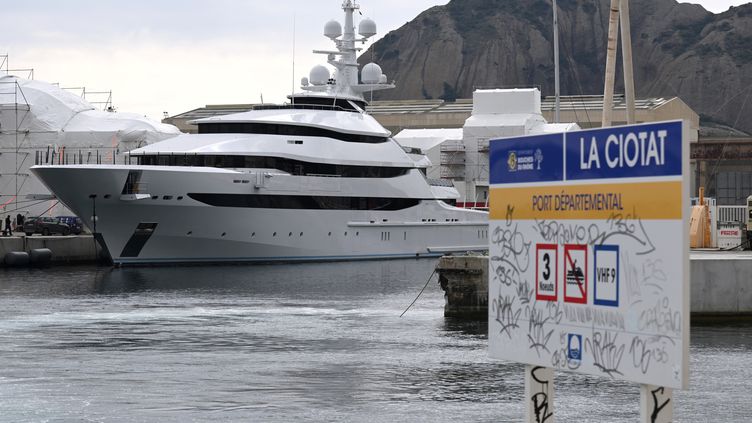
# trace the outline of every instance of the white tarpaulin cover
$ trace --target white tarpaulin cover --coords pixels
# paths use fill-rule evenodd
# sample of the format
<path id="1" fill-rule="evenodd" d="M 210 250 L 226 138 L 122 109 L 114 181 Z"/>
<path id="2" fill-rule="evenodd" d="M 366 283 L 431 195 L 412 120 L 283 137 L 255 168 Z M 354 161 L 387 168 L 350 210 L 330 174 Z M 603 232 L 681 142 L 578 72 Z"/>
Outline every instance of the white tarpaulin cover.
<path id="1" fill-rule="evenodd" d="M 155 122 L 137 114 L 127 113 L 115 113 L 96 110 L 90 103 L 76 95 L 46 82 L 24 79 L 11 76 L 0 76 L 0 129 L 5 136 L 17 130 L 28 134 L 23 141 L 22 147 L 38 147 L 53 144 L 69 147 L 113 147 L 113 143 L 123 143 L 119 150 L 127 150 L 181 134 L 176 127 Z M 7 147 L 10 141 L 15 147 L 15 136 L 10 140 L 6 137 L 0 138 L 0 147 Z"/>
<path id="2" fill-rule="evenodd" d="M 440 144 L 448 140 L 454 140 L 458 142 L 462 142 L 463 136 L 463 132 L 462 128 L 430 128 L 428 129 L 405 129 L 399 132 L 394 138 L 399 144 L 406 147 L 417 148 L 426 153 L 431 149 Z"/>
<path id="3" fill-rule="evenodd" d="M 30 202 L 27 197 L 49 194 L 48 190 L 30 173 L 29 168 L 35 164 L 59 164 L 62 155 L 70 165 L 78 160 L 84 163 L 94 163 L 101 161 L 122 163 L 124 152 L 159 141 L 179 135 L 180 131 L 176 127 L 156 122 L 138 114 L 107 112 L 99 110 L 79 96 L 46 82 L 26 79 L 0 73 L 0 213 L 4 212 L 38 214 L 46 211 L 54 203 L 46 202 Z M 46 212 L 54 215 L 69 213 L 60 205 Z"/>

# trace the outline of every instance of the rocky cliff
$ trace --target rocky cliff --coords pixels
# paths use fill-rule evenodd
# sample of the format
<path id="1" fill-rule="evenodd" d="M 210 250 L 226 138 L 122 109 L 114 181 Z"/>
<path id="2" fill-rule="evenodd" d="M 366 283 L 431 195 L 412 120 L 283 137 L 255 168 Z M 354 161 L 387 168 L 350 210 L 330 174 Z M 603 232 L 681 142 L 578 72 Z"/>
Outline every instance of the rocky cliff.
<path id="1" fill-rule="evenodd" d="M 386 35 L 361 56 L 362 64 L 372 60 L 380 64 L 390 80 L 396 80 L 397 89 L 381 92 L 379 99 L 455 98 L 470 97 L 474 87 L 539 86 L 545 95 L 553 95 L 554 80 L 551 0 L 453 0 L 444 6 L 437 6 L 423 12 L 412 21 Z M 710 13 L 700 6 L 668 0 L 632 0 L 630 4 L 636 92 L 638 97 L 678 96 L 698 112 L 705 121 L 717 121 L 752 133 L 752 3 L 718 14 Z M 559 0 L 561 87 L 563 95 L 602 94 L 610 0 Z M 617 92 L 623 92 L 620 71 L 617 77 Z"/>

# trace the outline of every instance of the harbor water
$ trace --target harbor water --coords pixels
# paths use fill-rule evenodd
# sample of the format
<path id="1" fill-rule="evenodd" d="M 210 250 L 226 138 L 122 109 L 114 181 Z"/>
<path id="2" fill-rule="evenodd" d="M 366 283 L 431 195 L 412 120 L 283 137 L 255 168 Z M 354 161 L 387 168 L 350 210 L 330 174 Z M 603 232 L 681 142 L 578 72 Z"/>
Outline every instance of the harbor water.
<path id="1" fill-rule="evenodd" d="M 305 421 L 384 422 L 407 421 L 454 422 L 519 422 L 523 415 L 523 366 L 488 359 L 486 325 L 443 318 L 444 298 L 434 276 L 414 306 L 400 317 L 432 274 L 436 259 L 411 260 L 260 266 L 184 267 L 144 268 L 67 267 L 0 271 L 0 422 L 66 422 Z M 691 389 L 674 393 L 676 421 L 687 422 L 752 420 L 752 325 L 694 326 L 691 331 Z M 603 378 L 557 373 L 555 400 L 556 421 L 601 422 L 634 422 L 638 419 L 639 386 Z"/>

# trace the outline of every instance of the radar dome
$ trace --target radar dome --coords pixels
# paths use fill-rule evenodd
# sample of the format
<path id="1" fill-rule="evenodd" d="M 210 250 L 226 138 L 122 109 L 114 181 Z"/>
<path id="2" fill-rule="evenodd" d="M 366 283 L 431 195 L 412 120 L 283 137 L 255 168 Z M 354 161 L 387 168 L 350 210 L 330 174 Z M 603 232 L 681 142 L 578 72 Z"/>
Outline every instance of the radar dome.
<path id="1" fill-rule="evenodd" d="M 304 87 L 309 85 L 309 79 L 307 77 L 303 77 L 301 80 L 301 85 L 304 86 Z"/>
<path id="2" fill-rule="evenodd" d="M 360 35 L 366 38 L 372 37 L 372 36 L 376 35 L 377 31 L 376 24 L 374 21 L 369 18 L 365 18 L 360 21 L 358 31 Z"/>
<path id="3" fill-rule="evenodd" d="M 382 74 L 382 70 L 380 66 L 375 63 L 367 63 L 363 68 L 361 72 L 361 79 L 363 83 L 368 84 L 374 84 L 379 83 Z"/>
<path id="4" fill-rule="evenodd" d="M 330 77 L 330 72 L 325 66 L 321 65 L 317 65 L 311 69 L 309 76 L 310 83 L 314 85 L 326 85 Z"/>
<path id="5" fill-rule="evenodd" d="M 381 74 L 379 79 L 379 83 L 382 84 L 386 84 L 387 82 L 387 76 L 385 74 Z"/>
<path id="6" fill-rule="evenodd" d="M 324 31 L 324 35 L 329 38 L 334 39 L 340 37 L 342 34 L 342 29 L 341 25 L 338 21 L 334 20 L 329 20 L 325 25 Z"/>

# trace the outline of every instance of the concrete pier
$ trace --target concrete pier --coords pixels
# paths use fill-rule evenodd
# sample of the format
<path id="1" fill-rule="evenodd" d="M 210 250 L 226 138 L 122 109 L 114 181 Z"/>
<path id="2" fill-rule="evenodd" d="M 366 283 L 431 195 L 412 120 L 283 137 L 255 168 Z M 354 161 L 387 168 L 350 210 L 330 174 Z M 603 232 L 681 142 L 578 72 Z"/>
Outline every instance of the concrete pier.
<path id="1" fill-rule="evenodd" d="M 34 249 L 47 248 L 52 251 L 52 263 L 93 263 L 98 261 L 101 253 L 100 248 L 96 243 L 92 235 L 64 236 L 35 236 L 30 237 L 24 236 L 0 237 L 0 267 L 4 266 L 3 259 L 6 253 L 15 251 L 24 252 L 29 252 Z"/>
<path id="2" fill-rule="evenodd" d="M 690 255 L 690 309 L 693 321 L 752 319 L 752 252 L 692 251 Z M 445 293 L 445 316 L 484 320 L 488 316 L 488 256 L 445 256 L 440 259 L 437 269 L 441 286 Z"/>
<path id="3" fill-rule="evenodd" d="M 487 318 L 488 296 L 488 257 L 479 255 L 463 255 L 461 256 L 445 256 L 440 259 L 437 269 L 440 284 L 445 293 L 445 304 L 444 315 L 448 317 L 458 317 L 483 320 Z"/>

